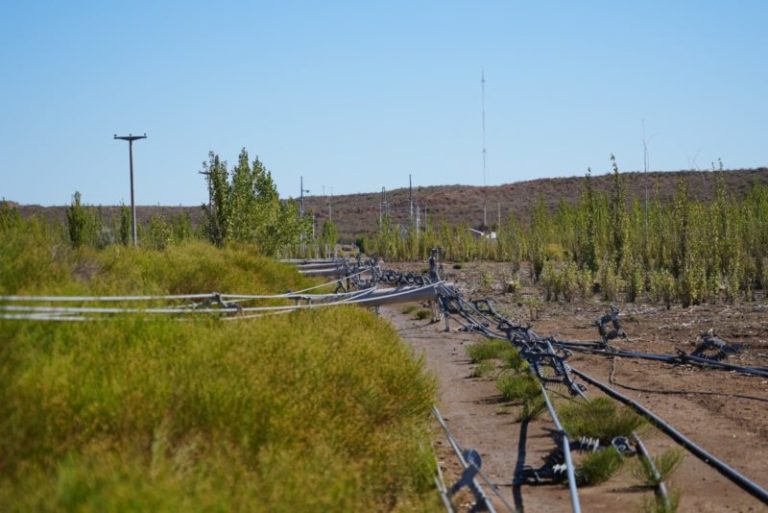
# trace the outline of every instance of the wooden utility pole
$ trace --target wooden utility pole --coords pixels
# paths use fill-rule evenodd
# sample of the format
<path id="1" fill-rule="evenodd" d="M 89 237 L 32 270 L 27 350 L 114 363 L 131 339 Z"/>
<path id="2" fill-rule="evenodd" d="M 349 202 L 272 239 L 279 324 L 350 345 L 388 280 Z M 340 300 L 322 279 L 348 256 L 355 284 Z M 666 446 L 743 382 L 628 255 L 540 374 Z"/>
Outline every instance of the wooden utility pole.
<path id="1" fill-rule="evenodd" d="M 128 136 L 118 136 L 114 133 L 114 139 L 116 139 L 128 141 L 129 145 L 129 158 L 130 180 L 131 206 L 132 241 L 135 247 L 137 244 L 137 236 L 136 213 L 134 191 L 134 179 L 133 162 L 132 149 L 134 140 L 146 139 L 147 137 L 146 133 L 141 136 L 133 136 L 130 132 Z"/>

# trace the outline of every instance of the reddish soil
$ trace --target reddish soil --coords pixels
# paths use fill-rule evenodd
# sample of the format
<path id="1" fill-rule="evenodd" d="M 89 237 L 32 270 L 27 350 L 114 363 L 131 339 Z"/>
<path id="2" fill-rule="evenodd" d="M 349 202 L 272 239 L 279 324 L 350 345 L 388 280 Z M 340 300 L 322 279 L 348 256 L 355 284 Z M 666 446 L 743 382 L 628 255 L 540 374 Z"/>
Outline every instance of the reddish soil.
<path id="1" fill-rule="evenodd" d="M 568 363 L 606 383 L 614 364 L 613 387 L 652 410 L 689 438 L 764 488 L 768 488 L 768 379 L 758 377 L 641 360 L 574 354 Z M 438 405 L 458 442 L 465 448 L 474 448 L 483 456 L 483 470 L 509 504 L 514 504 L 512 481 L 518 463 L 539 467 L 544 456 L 555 446 L 551 434 L 554 427 L 545 413 L 524 427 L 517 419 L 519 408 L 501 401 L 492 378 L 474 378 L 465 347 L 482 339 L 479 335 L 459 331 L 455 322 L 447 333 L 443 322 L 434 324 L 402 313 L 402 306 L 382 310 L 384 316 L 391 320 L 437 378 L 439 385 Z M 768 303 L 763 301 L 735 305 L 717 304 L 667 310 L 662 306 L 641 303 L 621 305 L 621 320 L 631 340 L 611 343 L 618 348 L 661 354 L 674 354 L 678 348 L 690 353 L 699 334 L 712 327 L 723 340 L 747 345 L 728 362 L 752 366 L 768 366 Z M 597 340 L 597 330 L 590 324 L 607 311 L 608 305 L 596 299 L 574 303 L 541 303 L 537 318 L 532 321 L 525 299 L 539 294 L 529 286 L 516 295 L 500 293 L 502 279 L 512 273 L 497 264 L 466 264 L 461 271 L 449 270 L 447 278 L 457 283 L 468 298 L 492 297 L 500 311 L 518 323 L 531 323 L 534 332 L 571 340 Z M 680 512 L 768 511 L 767 507 L 688 452 L 682 464 L 668 482 L 681 493 Z M 616 477 L 601 485 L 579 489 L 583 511 L 641 511 L 643 501 L 652 498 L 652 491 L 638 486 L 638 480 L 632 476 L 630 461 Z M 571 511 L 567 487 L 562 485 L 523 486 L 518 500 L 529 511 Z M 444 437 L 436 432 L 437 455 L 449 486 L 458 478 L 460 468 Z M 650 452 L 656 455 L 677 444 L 658 430 L 647 425 L 640 433 Z M 552 396 L 561 404 L 565 391 L 555 387 Z M 601 396 L 595 387 L 587 386 L 589 397 Z M 465 508 L 470 502 L 464 495 L 458 502 Z M 496 499 L 499 511 L 507 510 L 501 500 Z M 521 433 L 525 435 L 525 444 L 520 443 Z"/>

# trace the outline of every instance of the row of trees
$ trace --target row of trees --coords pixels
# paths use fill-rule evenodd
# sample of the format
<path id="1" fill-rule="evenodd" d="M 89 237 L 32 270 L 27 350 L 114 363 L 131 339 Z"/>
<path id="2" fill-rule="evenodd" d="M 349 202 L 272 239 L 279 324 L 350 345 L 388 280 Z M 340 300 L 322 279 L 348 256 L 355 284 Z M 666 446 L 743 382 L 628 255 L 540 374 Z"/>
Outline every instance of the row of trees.
<path id="1" fill-rule="evenodd" d="M 72 202 L 66 211 L 66 235 L 71 244 L 75 247 L 87 246 L 102 248 L 111 244 L 118 244 L 129 245 L 131 241 L 131 216 L 130 209 L 124 205 L 120 206 L 119 216 L 112 218 L 105 215 L 103 208 L 85 205 L 79 192 L 75 192 Z M 200 231 L 194 230 L 189 214 L 185 213 L 168 217 L 161 214 L 152 215 L 147 225 L 137 225 L 138 235 L 142 245 L 156 249 L 162 249 L 171 244 L 179 243 L 185 240 L 200 236 Z"/>
<path id="2" fill-rule="evenodd" d="M 233 243 L 254 244 L 265 255 L 289 255 L 302 248 L 309 253 L 312 249 L 304 246 L 334 246 L 338 236 L 335 226 L 329 220 L 324 223 L 318 240 L 312 241 L 312 221 L 308 216 L 300 216 L 295 201 L 280 199 L 271 174 L 258 158 L 250 162 L 247 150 L 243 149 L 239 155 L 237 165 L 230 170 L 227 165 L 216 153 L 210 151 L 208 161 L 202 164 L 209 194 L 209 203 L 202 206 L 204 217 L 202 225 L 194 229 L 188 213 L 169 217 L 159 214 L 153 215 L 147 223 L 138 225 L 138 238 L 142 246 L 158 249 L 193 238 L 205 239 L 218 246 Z M 101 208 L 85 205 L 80 193 L 76 192 L 66 213 L 66 236 L 74 247 L 87 246 L 100 247 L 118 243 L 131 244 L 131 211 L 123 204 L 117 217 L 107 218 Z"/>
<path id="3" fill-rule="evenodd" d="M 678 301 L 685 306 L 715 299 L 734 300 L 740 297 L 752 298 L 756 289 L 768 289 L 768 187 L 754 183 L 745 194 L 737 196 L 726 190 L 722 168 L 717 172 L 714 198 L 710 201 L 697 200 L 690 195 L 687 180 L 681 178 L 671 201 L 662 201 L 662 191 L 654 190 L 646 205 L 645 198 L 629 196 L 615 160 L 612 155 L 613 183 L 610 192 L 595 190 L 588 171 L 579 200 L 574 203 L 562 201 L 552 210 L 542 197 L 537 200 L 529 217 L 521 218 L 511 215 L 497 230 L 497 239 L 477 238 L 468 227 L 429 223 L 419 235 L 411 228 L 400 228 L 385 217 L 376 236 L 364 241 L 366 248 L 388 259 L 425 259 L 430 247 L 440 247 L 447 259 L 460 261 L 484 259 L 508 262 L 517 270 L 524 262 L 530 264 L 532 280 L 543 284 L 551 298 L 571 298 L 578 294 L 589 295 L 598 289 L 606 300 L 623 299 L 632 301 L 641 296 L 668 303 Z"/>
<path id="4" fill-rule="evenodd" d="M 543 197 L 538 199 L 527 217 L 511 216 L 496 228 L 497 238 L 476 237 L 467 226 L 452 226 L 433 218 L 418 232 L 412 227 L 398 225 L 385 215 L 375 236 L 358 241 L 364 252 L 378 254 L 388 260 L 426 260 L 431 247 L 440 247 L 448 260 L 463 261 L 484 259 L 510 262 L 512 270 L 529 269 L 531 278 L 542 285 L 551 299 L 569 299 L 599 291 L 606 300 L 647 298 L 669 304 L 675 300 L 687 305 L 718 299 L 732 301 L 740 297 L 753 298 L 755 290 L 768 290 L 768 186 L 755 184 L 738 196 L 726 190 L 722 168 L 716 172 L 714 198 L 704 201 L 691 197 L 686 179 L 681 179 L 671 198 L 654 189 L 648 199 L 629 194 L 615 160 L 612 156 L 613 184 L 609 192 L 594 189 L 589 170 L 579 199 L 573 203 L 562 201 L 551 209 Z M 271 174 L 258 159 L 251 160 L 244 148 L 232 170 L 212 151 L 203 166 L 211 201 L 203 206 L 204 224 L 194 231 L 188 216 L 169 219 L 157 215 L 139 230 L 141 243 L 158 248 L 192 237 L 202 237 L 219 246 L 232 242 L 255 244 L 266 255 L 322 254 L 322 246 L 333 246 L 337 237 L 336 227 L 327 220 L 315 238 L 309 216 L 300 216 L 295 202 L 280 200 Z M 114 242 L 130 243 L 130 211 L 123 206 L 118 220 L 105 224 L 98 209 L 84 206 L 77 192 L 67 213 L 69 239 L 75 245 L 103 245 Z"/>

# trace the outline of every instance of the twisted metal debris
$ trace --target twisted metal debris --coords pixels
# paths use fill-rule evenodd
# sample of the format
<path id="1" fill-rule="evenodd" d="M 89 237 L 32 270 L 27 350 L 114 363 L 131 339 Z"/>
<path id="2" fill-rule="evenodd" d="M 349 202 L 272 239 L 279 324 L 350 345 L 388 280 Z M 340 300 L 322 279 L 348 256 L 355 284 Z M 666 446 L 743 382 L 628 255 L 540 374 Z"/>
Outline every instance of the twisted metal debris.
<path id="1" fill-rule="evenodd" d="M 466 301 L 454 287 L 442 286 L 439 290 L 438 300 L 446 317 L 450 316 L 459 322 L 461 329 L 481 332 L 489 338 L 507 340 L 517 347 L 539 379 L 549 413 L 557 428 L 556 433 L 560 438 L 555 454 L 539 469 L 526 468 L 516 481 L 537 483 L 561 480 L 564 474 L 568 477 L 573 511 L 579 511 L 578 500 L 567 435 L 562 429 L 546 392 L 546 384 L 559 383 L 565 385 L 572 395 L 583 395 L 585 388 L 573 379 L 574 375 L 597 387 L 611 397 L 630 406 L 690 452 L 762 502 L 768 505 L 768 492 L 745 476 L 697 445 L 648 409 L 588 375 L 568 365 L 566 361 L 573 350 L 597 355 L 647 359 L 675 364 L 690 364 L 712 369 L 735 371 L 745 374 L 768 377 L 768 369 L 760 367 L 747 367 L 725 363 L 721 361 L 739 348 L 712 336 L 711 331 L 702 338 L 702 342 L 690 355 L 682 352 L 676 355 L 659 355 L 615 349 L 607 343 L 612 339 L 626 337 L 618 319 L 619 313 L 615 307 L 596 322 L 602 339 L 597 343 L 565 341 L 536 335 L 528 326 L 517 325 L 500 315 L 489 300 Z M 648 462 L 653 473 L 659 475 L 637 435 L 632 433 L 636 452 Z M 669 504 L 666 489 L 661 482 L 657 489 L 665 504 Z M 714 350 L 716 356 L 702 356 Z M 549 369 L 546 375 L 542 372 L 543 367 Z M 629 448 L 629 440 L 621 442 Z M 613 330 L 606 330 L 609 323 Z M 562 452 L 562 460 L 556 455 Z"/>

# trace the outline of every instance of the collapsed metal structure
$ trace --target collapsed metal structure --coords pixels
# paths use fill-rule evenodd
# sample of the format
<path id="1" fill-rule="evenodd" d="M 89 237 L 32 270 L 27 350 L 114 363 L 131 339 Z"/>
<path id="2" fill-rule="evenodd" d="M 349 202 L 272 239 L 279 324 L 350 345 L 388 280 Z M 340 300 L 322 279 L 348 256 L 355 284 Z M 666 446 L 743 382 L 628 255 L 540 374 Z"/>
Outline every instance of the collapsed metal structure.
<path id="1" fill-rule="evenodd" d="M 549 414 L 556 428 L 554 432 L 556 447 L 540 468 L 523 466 L 514 478 L 514 486 L 531 485 L 567 481 L 574 513 L 580 512 L 576 470 L 571 454 L 573 450 L 592 451 L 609 446 L 626 455 L 636 455 L 644 460 L 654 474 L 660 476 L 644 445 L 635 432 L 607 441 L 584 438 L 571 440 L 561 424 L 548 391 L 552 386 L 563 386 L 570 395 L 586 399 L 586 387 L 577 381 L 577 377 L 637 411 L 683 447 L 762 502 L 768 504 L 767 491 L 687 438 L 650 410 L 566 362 L 574 352 L 610 357 L 638 358 L 672 364 L 683 364 L 768 378 L 768 368 L 740 366 L 724 361 L 742 347 L 720 340 L 710 331 L 702 335 L 700 344 L 689 354 L 663 355 L 624 350 L 611 346 L 609 341 L 628 338 L 621 325 L 617 307 L 594 322 L 601 340 L 590 342 L 561 340 L 550 336 L 539 336 L 528 327 L 514 323 L 499 313 L 490 299 L 466 300 L 457 288 L 441 279 L 437 253 L 432 251 L 427 274 L 403 273 L 383 269 L 377 259 L 290 260 L 285 262 L 296 266 L 303 275 L 310 277 L 330 277 L 331 281 L 302 290 L 270 295 L 226 294 L 216 292 L 196 294 L 148 296 L 0 296 L 0 319 L 44 321 L 82 321 L 108 319 L 133 315 L 167 315 L 182 321 L 211 315 L 230 321 L 287 313 L 299 310 L 350 304 L 372 307 L 404 302 L 429 301 L 437 305 L 449 329 L 449 320 L 460 325 L 462 330 L 478 332 L 488 338 L 509 341 L 528 363 L 530 371 L 537 379 Z M 453 511 L 451 497 L 460 489 L 466 487 L 475 498 L 474 510 L 496 511 L 478 476 L 510 511 L 517 509 L 509 505 L 496 487 L 481 470 L 482 461 L 478 453 L 470 449 L 462 450 L 448 428 L 436 407 L 433 413 L 443 429 L 464 470 L 458 481 L 449 488 L 438 478 L 437 485 L 447 509 Z M 656 493 L 668 507 L 669 501 L 665 485 L 659 477 Z M 312 293 L 320 288 L 334 288 L 333 293 Z"/>
<path id="2" fill-rule="evenodd" d="M 348 304 L 376 307 L 395 303 L 434 300 L 441 282 L 436 268 L 427 275 L 383 271 L 376 260 L 351 262 L 342 260 L 288 262 L 297 265 L 302 274 L 312 277 L 333 277 L 332 281 L 302 290 L 269 295 L 211 293 L 145 296 L 0 296 L 0 319 L 48 321 L 87 321 L 129 315 L 169 316 L 179 319 L 188 319 L 214 315 L 230 321 L 306 309 Z M 311 292 L 322 288 L 336 290 L 328 293 Z"/>
<path id="3" fill-rule="evenodd" d="M 446 317 L 446 330 L 449 318 L 460 325 L 462 330 L 478 332 L 490 339 L 506 340 L 518 349 L 539 381 L 549 414 L 556 427 L 555 436 L 557 446 L 541 468 L 536 469 L 526 466 L 515 477 L 515 484 L 538 484 L 567 480 L 570 492 L 572 511 L 580 511 L 575 469 L 570 454 L 573 449 L 596 448 L 596 441 L 580 439 L 574 443 L 563 429 L 547 392 L 551 385 L 562 385 L 571 395 L 586 398 L 586 387 L 576 381 L 577 377 L 596 387 L 609 396 L 631 407 L 692 454 L 716 470 L 722 475 L 762 502 L 768 505 L 768 491 L 695 443 L 643 405 L 621 394 L 606 384 L 571 366 L 567 361 L 574 351 L 609 357 L 639 358 L 672 364 L 686 364 L 710 369 L 731 371 L 754 376 L 768 377 L 768 367 L 749 367 L 727 363 L 723 360 L 740 349 L 740 345 L 732 345 L 714 337 L 711 331 L 702 335 L 702 341 L 691 354 L 662 355 L 622 350 L 609 346 L 609 341 L 618 338 L 626 339 L 626 334 L 621 326 L 618 308 L 612 307 L 609 313 L 595 321 L 601 340 L 594 342 L 579 342 L 562 340 L 549 336 L 539 336 L 528 327 L 513 323 L 498 312 L 489 299 L 467 301 L 456 288 L 443 284 L 438 290 L 438 300 Z M 612 440 L 611 444 L 624 454 L 636 454 L 644 460 L 654 474 L 659 475 L 637 433 L 627 433 L 633 442 L 634 448 L 626 437 Z M 664 483 L 660 481 L 656 492 L 668 507 L 669 501 Z"/>

